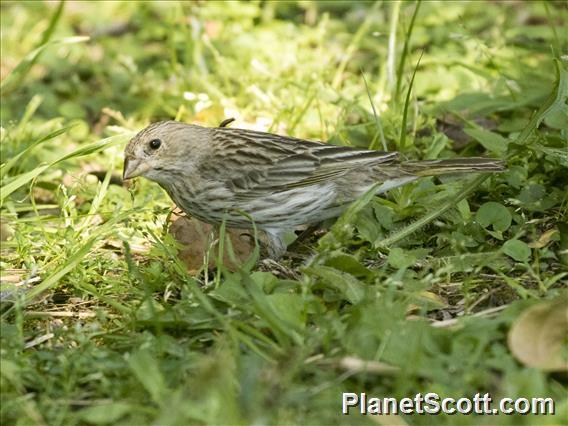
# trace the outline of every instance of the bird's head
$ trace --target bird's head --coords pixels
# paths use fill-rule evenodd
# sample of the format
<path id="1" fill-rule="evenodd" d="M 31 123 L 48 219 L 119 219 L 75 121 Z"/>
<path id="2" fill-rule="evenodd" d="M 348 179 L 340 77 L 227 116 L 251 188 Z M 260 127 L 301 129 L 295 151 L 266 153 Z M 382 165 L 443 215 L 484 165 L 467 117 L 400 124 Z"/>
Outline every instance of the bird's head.
<path id="1" fill-rule="evenodd" d="M 198 126 L 190 125 L 174 121 L 165 121 L 152 124 L 141 131 L 129 142 L 125 149 L 125 157 L 123 173 L 123 179 L 130 179 L 135 177 L 142 176 L 159 183 L 167 184 L 173 174 L 187 172 L 199 161 L 208 137 L 210 129 Z"/>

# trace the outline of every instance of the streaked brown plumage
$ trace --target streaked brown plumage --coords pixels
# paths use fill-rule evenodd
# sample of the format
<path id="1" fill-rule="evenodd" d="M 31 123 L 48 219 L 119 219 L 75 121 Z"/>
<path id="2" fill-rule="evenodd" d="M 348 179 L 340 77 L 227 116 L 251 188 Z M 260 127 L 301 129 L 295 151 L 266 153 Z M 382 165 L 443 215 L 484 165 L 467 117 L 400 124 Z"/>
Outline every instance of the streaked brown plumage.
<path id="1" fill-rule="evenodd" d="M 209 128 L 172 121 L 153 123 L 135 136 L 125 148 L 124 179 L 143 176 L 160 184 L 178 206 L 187 213 L 207 223 L 218 224 L 225 220 L 228 227 L 250 228 L 252 219 L 259 228 L 265 230 L 271 240 L 271 255 L 278 256 L 285 250 L 281 237 L 284 232 L 300 225 L 317 223 L 325 219 L 338 216 L 347 206 L 377 182 L 383 182 L 376 193 L 381 193 L 424 176 L 452 173 L 495 172 L 503 170 L 502 163 L 498 160 L 482 158 L 398 162 L 398 153 L 373 151 L 337 146 L 249 130 L 222 127 Z"/>

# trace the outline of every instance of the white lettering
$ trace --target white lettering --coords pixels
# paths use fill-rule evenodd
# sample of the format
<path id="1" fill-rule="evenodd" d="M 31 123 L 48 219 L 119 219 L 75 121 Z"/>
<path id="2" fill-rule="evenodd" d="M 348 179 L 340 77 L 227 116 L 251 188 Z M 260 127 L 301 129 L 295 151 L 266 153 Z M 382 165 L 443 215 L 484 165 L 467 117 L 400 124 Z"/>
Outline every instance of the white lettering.
<path id="1" fill-rule="evenodd" d="M 349 408 L 357 405 L 359 401 L 357 394 L 353 393 L 343 393 L 343 402 L 342 407 L 343 405 L 342 412 L 344 414 L 349 414 Z"/>
<path id="2" fill-rule="evenodd" d="M 383 409 L 382 414 L 398 414 L 398 408 L 397 399 L 395 398 L 384 398 L 383 401 Z"/>
<path id="3" fill-rule="evenodd" d="M 441 404 L 442 412 L 446 413 L 447 414 L 453 414 L 457 411 L 455 407 L 450 407 L 447 405 L 452 405 L 455 403 L 455 399 L 451 398 L 446 398 L 442 399 Z"/>
<path id="4" fill-rule="evenodd" d="M 468 398 L 463 397 L 457 400 L 456 406 L 459 413 L 464 414 L 470 414 L 472 411 L 472 401 Z"/>
<path id="5" fill-rule="evenodd" d="M 402 398 L 399 403 L 400 412 L 403 414 L 412 414 L 413 412 L 413 400 L 410 398 Z"/>
<path id="6" fill-rule="evenodd" d="M 514 409 L 510 407 L 510 406 L 513 400 L 510 398 L 502 398 L 500 402 L 500 411 L 505 414 L 508 415 L 513 414 Z"/>
<path id="7" fill-rule="evenodd" d="M 532 398 L 532 414 L 548 414 L 555 415 L 555 406 L 553 398 Z"/>
<path id="8" fill-rule="evenodd" d="M 527 398 L 520 398 L 515 400 L 514 406 L 516 413 L 523 414 L 524 414 L 528 413 L 531 409 L 529 401 Z"/>
<path id="9" fill-rule="evenodd" d="M 537 415 L 555 415 L 555 401 L 551 398 L 502 398 L 493 405 L 493 400 L 489 393 L 477 393 L 469 397 L 463 397 L 456 399 L 451 397 L 441 398 L 437 393 L 431 392 L 423 394 L 418 392 L 412 397 L 406 397 L 399 399 L 391 397 L 372 397 L 363 392 L 359 393 L 343 392 L 342 397 L 342 412 L 345 416 L 350 414 L 350 408 L 359 406 L 359 414 L 368 415 L 428 414 L 433 415 L 442 413 L 450 415 L 460 414 L 469 415 L 473 413 L 480 415 L 497 415 L 501 413 L 506 415 L 519 414 L 523 415 L 531 413 Z"/>
<path id="10" fill-rule="evenodd" d="M 382 413 L 381 406 L 381 399 L 379 398 L 370 398 L 367 404 L 367 412 L 370 414 L 380 414 Z"/>
<path id="11" fill-rule="evenodd" d="M 440 411 L 439 395 L 435 393 L 427 393 L 424 398 L 424 400 L 426 404 L 425 409 L 426 413 L 431 414 L 438 414 Z"/>

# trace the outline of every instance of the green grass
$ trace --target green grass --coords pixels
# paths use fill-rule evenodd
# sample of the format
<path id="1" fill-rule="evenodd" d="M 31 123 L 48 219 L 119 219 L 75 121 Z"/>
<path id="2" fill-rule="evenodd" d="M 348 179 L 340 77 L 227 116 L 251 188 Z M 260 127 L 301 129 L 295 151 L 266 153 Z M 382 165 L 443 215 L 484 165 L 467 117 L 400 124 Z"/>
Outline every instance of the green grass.
<path id="1" fill-rule="evenodd" d="M 562 424 L 568 421 L 566 373 L 551 367 L 552 361 L 528 361 L 530 344 L 565 360 L 568 265 L 568 120 L 567 7 L 562 2 L 425 2 L 417 3 L 313 2 L 122 2 L 90 3 L 2 2 L 1 195 L 1 318 L 0 421 L 5 425 L 142 424 L 432 424 Z M 171 201 L 158 186 L 143 179 L 124 187 L 120 179 L 123 146 L 136 131 L 156 120 L 171 119 L 214 126 L 230 116 L 238 119 L 230 126 L 255 128 L 338 144 L 400 151 L 406 159 L 430 159 L 482 155 L 506 160 L 507 172 L 489 176 L 426 178 L 377 198 L 370 193 L 358 200 L 321 238 L 311 237 L 278 264 L 259 260 L 256 250 L 238 271 L 226 270 L 220 253 L 210 253 L 218 266 L 191 276 L 178 256 L 179 247 L 167 230 Z M 493 397 L 552 397 L 556 402 L 556 416 L 405 416 L 389 418 L 341 414 L 341 392 L 365 392 L 370 396 L 403 398 L 429 392 L 456 398 L 487 392 Z M 536 333 L 520 320 L 542 302 L 559 321 L 550 326 L 542 316 L 528 322 L 541 326 Z M 526 332 L 527 347 L 515 347 L 509 334 L 514 327 Z"/>

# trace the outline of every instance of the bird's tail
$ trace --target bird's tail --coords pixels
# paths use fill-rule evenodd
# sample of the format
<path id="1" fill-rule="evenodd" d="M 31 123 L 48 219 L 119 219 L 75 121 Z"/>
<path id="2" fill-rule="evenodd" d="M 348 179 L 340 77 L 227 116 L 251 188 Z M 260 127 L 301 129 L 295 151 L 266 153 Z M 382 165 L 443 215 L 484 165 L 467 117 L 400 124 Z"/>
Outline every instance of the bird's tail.
<path id="1" fill-rule="evenodd" d="M 467 158 L 434 160 L 418 161 L 411 161 L 402 163 L 401 168 L 405 171 L 416 176 L 430 176 L 448 174 L 498 172 L 505 170 L 504 164 L 502 161 L 494 159 L 477 157 L 471 157 Z"/>

